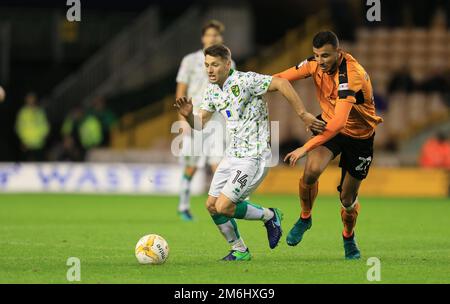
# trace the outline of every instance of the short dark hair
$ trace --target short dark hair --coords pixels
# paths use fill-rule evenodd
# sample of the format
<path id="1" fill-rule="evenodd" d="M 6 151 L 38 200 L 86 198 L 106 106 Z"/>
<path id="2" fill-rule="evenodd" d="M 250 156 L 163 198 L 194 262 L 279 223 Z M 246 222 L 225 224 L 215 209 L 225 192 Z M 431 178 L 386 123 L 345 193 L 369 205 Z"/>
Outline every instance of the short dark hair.
<path id="1" fill-rule="evenodd" d="M 214 57 L 219 57 L 225 60 L 230 60 L 231 58 L 231 52 L 229 48 L 223 44 L 215 44 L 217 45 L 213 45 L 204 50 L 204 54 L 205 56 L 208 55 Z"/>
<path id="2" fill-rule="evenodd" d="M 313 47 L 316 48 L 320 48 L 324 46 L 326 44 L 330 44 L 335 48 L 339 47 L 339 42 L 338 38 L 334 32 L 327 30 L 325 31 L 321 31 L 316 34 L 313 39 Z"/>
<path id="3" fill-rule="evenodd" d="M 202 36 L 204 36 L 207 30 L 211 28 L 213 28 L 219 32 L 222 36 L 225 30 L 225 27 L 223 23 L 217 20 L 215 20 L 213 19 L 208 21 L 203 25 L 201 33 L 202 33 Z"/>

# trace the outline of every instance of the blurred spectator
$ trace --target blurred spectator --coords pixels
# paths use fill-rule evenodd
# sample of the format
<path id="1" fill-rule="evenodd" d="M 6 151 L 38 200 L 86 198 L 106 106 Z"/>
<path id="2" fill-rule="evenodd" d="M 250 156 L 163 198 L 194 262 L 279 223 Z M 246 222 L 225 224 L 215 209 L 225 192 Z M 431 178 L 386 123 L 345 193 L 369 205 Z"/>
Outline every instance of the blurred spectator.
<path id="1" fill-rule="evenodd" d="M 101 144 L 103 139 L 102 128 L 100 120 L 95 116 L 91 114 L 84 114 L 82 107 L 76 107 L 64 120 L 61 132 L 63 139 L 62 148 L 57 159 L 61 160 L 84 161 L 86 153 L 88 150 Z"/>
<path id="2" fill-rule="evenodd" d="M 436 136 L 431 138 L 427 140 L 422 148 L 420 159 L 420 166 L 427 168 L 443 168 L 450 169 L 450 143 L 446 134 L 440 131 Z"/>
<path id="3" fill-rule="evenodd" d="M 88 111 L 88 115 L 93 115 L 98 118 L 101 123 L 102 133 L 102 139 L 101 146 L 109 146 L 110 140 L 110 135 L 111 127 L 116 123 L 117 119 L 114 113 L 110 109 L 106 107 L 106 102 L 103 96 L 99 96 L 94 99 L 92 103 L 92 107 Z"/>
<path id="4" fill-rule="evenodd" d="M 416 85 L 411 75 L 411 73 L 408 67 L 405 66 L 395 73 L 389 82 L 388 87 L 388 92 L 391 94 L 395 92 L 402 92 L 409 93 L 416 89 Z"/>
<path id="5" fill-rule="evenodd" d="M 25 97 L 25 105 L 20 110 L 17 115 L 16 122 L 16 129 L 21 145 L 22 150 L 24 153 L 24 160 L 29 161 L 40 161 L 44 160 L 44 156 L 43 149 L 45 145 L 47 135 L 49 134 L 50 128 L 46 115 L 43 109 L 39 106 L 36 94 L 30 91 Z"/>
<path id="6" fill-rule="evenodd" d="M 96 147 L 100 146 L 103 141 L 103 137 L 102 126 L 100 120 L 95 116 L 91 114 L 87 114 L 84 118 L 79 126 L 79 134 L 82 146 L 86 150 Z"/>
<path id="7" fill-rule="evenodd" d="M 82 107 L 78 107 L 73 109 L 65 119 L 62 126 L 61 133 L 63 141 L 62 142 L 61 150 L 58 154 L 57 159 L 61 161 L 83 161 L 85 156 L 85 151 L 81 143 L 81 140 L 79 134 L 79 127 L 83 119 L 84 114 Z"/>

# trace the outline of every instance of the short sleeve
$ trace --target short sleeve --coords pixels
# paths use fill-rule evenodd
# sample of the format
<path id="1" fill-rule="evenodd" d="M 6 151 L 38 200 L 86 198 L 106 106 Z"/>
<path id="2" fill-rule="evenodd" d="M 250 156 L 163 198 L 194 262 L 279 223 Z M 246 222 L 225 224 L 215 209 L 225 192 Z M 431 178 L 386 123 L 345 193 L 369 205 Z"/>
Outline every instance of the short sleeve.
<path id="1" fill-rule="evenodd" d="M 288 69 L 282 72 L 272 75 L 275 77 L 277 77 L 289 80 L 289 81 L 293 81 L 310 77 L 312 74 L 311 69 L 312 71 L 311 64 L 316 61 L 313 61 L 313 57 L 309 57 L 311 58 L 306 59 L 295 66 Z"/>
<path id="2" fill-rule="evenodd" d="M 189 84 L 190 78 L 190 70 L 189 57 L 187 56 L 185 56 L 182 61 L 177 74 L 176 81 L 178 83 L 182 83 Z"/>
<path id="3" fill-rule="evenodd" d="M 354 70 L 349 67 L 348 71 L 344 72 L 339 71 L 339 79 L 338 94 L 339 100 L 347 101 L 352 103 L 356 103 L 356 93 L 362 89 L 363 80 L 363 76 L 355 70 Z"/>
<path id="4" fill-rule="evenodd" d="M 316 61 L 312 61 L 314 57 L 309 57 L 309 58 L 304 60 L 295 66 L 296 72 L 298 79 L 302 79 L 310 77 L 312 75 L 311 70 L 311 64 Z"/>
<path id="5" fill-rule="evenodd" d="M 206 88 L 203 98 L 203 100 L 200 106 L 200 109 L 203 110 L 210 112 L 214 112 L 216 111 L 216 107 L 211 97 L 211 93 L 212 93 L 209 88 L 207 90 Z"/>
<path id="6" fill-rule="evenodd" d="M 265 75 L 252 72 L 248 72 L 245 76 L 246 78 L 246 82 L 247 88 L 251 94 L 255 96 L 259 96 L 264 94 L 267 92 L 270 85 L 272 81 L 272 76 L 268 75 Z"/>

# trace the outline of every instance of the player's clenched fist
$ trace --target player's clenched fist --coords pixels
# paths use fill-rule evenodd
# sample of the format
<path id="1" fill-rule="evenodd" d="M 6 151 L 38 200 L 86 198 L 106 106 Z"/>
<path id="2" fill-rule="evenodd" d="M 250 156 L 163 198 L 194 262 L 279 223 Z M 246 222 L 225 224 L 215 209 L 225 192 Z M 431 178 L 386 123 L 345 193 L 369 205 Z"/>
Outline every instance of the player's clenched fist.
<path id="1" fill-rule="evenodd" d="M 191 98 L 188 99 L 187 97 L 183 96 L 175 100 L 174 108 L 175 107 L 176 107 L 180 115 L 181 115 L 187 118 L 193 111 L 193 107 L 192 100 Z"/>

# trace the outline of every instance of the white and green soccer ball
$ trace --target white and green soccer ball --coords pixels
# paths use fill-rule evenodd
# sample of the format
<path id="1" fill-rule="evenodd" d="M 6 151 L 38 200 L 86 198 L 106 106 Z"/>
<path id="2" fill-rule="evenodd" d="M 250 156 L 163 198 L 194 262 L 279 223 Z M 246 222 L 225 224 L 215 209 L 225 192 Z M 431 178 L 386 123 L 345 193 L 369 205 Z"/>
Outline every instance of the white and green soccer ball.
<path id="1" fill-rule="evenodd" d="M 169 247 L 167 241 L 162 237 L 158 235 L 154 234 L 150 234 L 142 237 L 137 243 L 135 249 L 135 255 L 137 259 L 140 264 L 163 264 L 167 260 L 169 253 Z"/>

